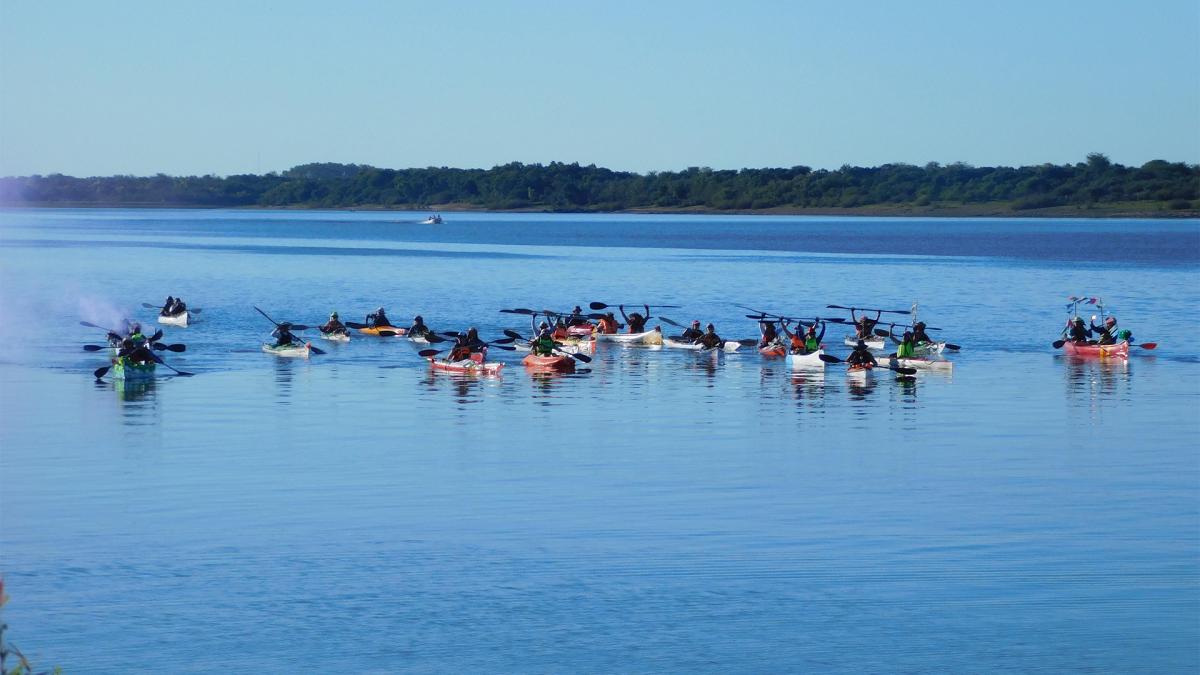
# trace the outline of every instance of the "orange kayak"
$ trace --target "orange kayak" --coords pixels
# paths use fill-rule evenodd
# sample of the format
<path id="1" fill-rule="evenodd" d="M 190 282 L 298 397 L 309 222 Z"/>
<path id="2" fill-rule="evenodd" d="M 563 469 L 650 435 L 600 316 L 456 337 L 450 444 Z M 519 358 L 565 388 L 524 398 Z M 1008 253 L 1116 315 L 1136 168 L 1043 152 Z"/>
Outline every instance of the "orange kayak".
<path id="1" fill-rule="evenodd" d="M 786 349 L 782 346 L 772 346 L 759 349 L 760 354 L 767 358 L 781 357 L 786 355 Z"/>
<path id="2" fill-rule="evenodd" d="M 368 335 L 380 336 L 381 332 L 391 332 L 396 334 L 394 335 L 387 335 L 387 337 L 394 337 L 406 335 L 408 329 L 392 326 L 383 326 L 379 327 L 367 327 L 356 329 L 361 333 Z"/>

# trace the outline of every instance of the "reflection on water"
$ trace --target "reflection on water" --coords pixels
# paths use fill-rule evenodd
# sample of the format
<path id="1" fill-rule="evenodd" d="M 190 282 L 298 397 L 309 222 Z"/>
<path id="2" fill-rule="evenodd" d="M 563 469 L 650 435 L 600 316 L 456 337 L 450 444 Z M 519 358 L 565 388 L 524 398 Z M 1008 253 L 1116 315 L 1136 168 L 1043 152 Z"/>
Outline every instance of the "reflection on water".
<path id="1" fill-rule="evenodd" d="M 790 377 L 790 391 L 800 409 L 823 410 L 826 385 L 825 368 L 797 369 L 792 371 Z"/>
<path id="2" fill-rule="evenodd" d="M 111 386 L 116 393 L 120 411 L 124 423 L 134 425 L 156 424 L 158 420 L 157 380 L 152 380 L 130 382 L 122 379 L 113 381 Z M 107 384 L 98 381 L 96 386 L 107 388 Z"/>
<path id="3" fill-rule="evenodd" d="M 1129 359 L 1102 359 L 1071 356 L 1059 356 L 1064 364 L 1064 380 L 1068 400 L 1074 404 L 1085 404 L 1094 411 L 1098 411 L 1102 404 L 1118 401 L 1127 401 L 1130 395 L 1133 381 L 1131 374 L 1132 370 Z"/>
<path id="4" fill-rule="evenodd" d="M 293 371 L 295 359 L 268 355 L 273 360 L 274 376 L 278 402 L 285 405 L 289 403 L 292 394 L 293 378 L 294 376 Z"/>

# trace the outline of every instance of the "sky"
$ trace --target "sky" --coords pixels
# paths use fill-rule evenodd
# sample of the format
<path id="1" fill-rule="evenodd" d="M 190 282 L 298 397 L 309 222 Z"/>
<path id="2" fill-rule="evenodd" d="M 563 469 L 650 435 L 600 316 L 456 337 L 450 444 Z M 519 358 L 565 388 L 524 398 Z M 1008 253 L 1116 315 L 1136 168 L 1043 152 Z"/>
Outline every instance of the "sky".
<path id="1" fill-rule="evenodd" d="M 1090 0 L 763 2 L 656 1 L 540 2 L 196 1 L 83 2 L 0 0 L 0 175 L 185 175 L 263 173 L 310 162 L 344 162 L 395 168 L 435 166 L 486 168 L 509 162 L 575 162 L 631 171 L 809 166 L 815 168 L 960 161 L 979 166 L 1077 163 L 1096 151 L 1125 166 L 1160 159 L 1200 164 L 1200 0 Z"/>

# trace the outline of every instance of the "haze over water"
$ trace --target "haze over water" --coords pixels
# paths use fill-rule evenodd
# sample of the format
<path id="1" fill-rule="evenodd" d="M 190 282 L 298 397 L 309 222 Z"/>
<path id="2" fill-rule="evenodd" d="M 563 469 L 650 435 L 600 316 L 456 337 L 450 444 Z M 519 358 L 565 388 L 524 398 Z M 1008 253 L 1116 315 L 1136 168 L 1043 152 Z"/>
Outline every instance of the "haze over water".
<path id="1" fill-rule="evenodd" d="M 1189 672 L 1200 669 L 1200 364 L 1194 355 L 1194 311 L 1200 300 L 1200 223 L 1193 221 L 967 220 L 450 214 L 439 228 L 415 224 L 427 214 L 263 211 L 1 210 L 0 221 L 0 572 L 6 580 L 8 637 L 42 668 L 61 665 L 69 672 L 252 670 L 562 671 L 1044 671 Z M 513 353 L 491 353 L 508 364 L 501 378 L 463 378 L 432 372 L 404 340 L 355 338 L 307 361 L 278 359 L 259 350 L 271 327 L 253 305 L 280 319 L 316 324 L 334 310 L 355 321 L 381 304 L 398 325 L 420 312 L 436 330 L 529 331 L 527 318 L 497 312 L 511 307 L 564 310 L 592 301 L 683 305 L 662 313 L 678 322 L 713 321 L 724 338 L 755 337 L 756 327 L 734 303 L 786 314 L 844 316 L 826 304 L 906 309 L 917 300 L 922 318 L 962 348 L 953 375 L 922 374 L 907 384 L 885 376 L 857 386 L 835 365 L 818 377 L 747 351 L 722 356 L 601 346 L 589 371 L 565 377 L 531 377 Z M 154 310 L 170 293 L 203 310 L 191 328 L 165 328 L 164 342 L 189 345 L 167 362 L 197 375 L 133 387 L 94 382 L 89 373 L 107 361 L 80 348 L 104 335 L 77 322 L 116 323 L 124 314 L 153 325 Z M 1068 360 L 1055 353 L 1068 295 L 1100 295 L 1137 341 L 1159 343 L 1122 364 Z M 838 356 L 844 330 L 832 325 L 825 341 Z"/>

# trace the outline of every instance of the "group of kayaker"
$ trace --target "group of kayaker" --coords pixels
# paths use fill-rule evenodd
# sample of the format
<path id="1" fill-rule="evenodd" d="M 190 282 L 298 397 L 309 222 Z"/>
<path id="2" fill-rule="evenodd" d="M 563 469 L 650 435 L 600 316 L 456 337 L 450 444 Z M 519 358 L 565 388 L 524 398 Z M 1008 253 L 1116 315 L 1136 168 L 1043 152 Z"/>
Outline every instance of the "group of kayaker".
<path id="1" fill-rule="evenodd" d="M 1097 316 L 1093 315 L 1090 324 L 1086 325 L 1082 317 L 1076 316 L 1068 322 L 1067 327 L 1064 331 L 1068 340 L 1076 345 L 1113 345 L 1123 341 L 1132 341 L 1132 333 L 1127 330 L 1118 330 L 1116 317 L 1111 315 L 1105 318 L 1103 324 L 1098 327 L 1095 323 Z"/>
<path id="2" fill-rule="evenodd" d="M 159 315 L 166 317 L 177 316 L 187 311 L 187 306 L 181 298 L 174 297 L 169 295 L 160 310 Z M 149 307 L 153 307 L 153 305 L 146 305 Z"/>

